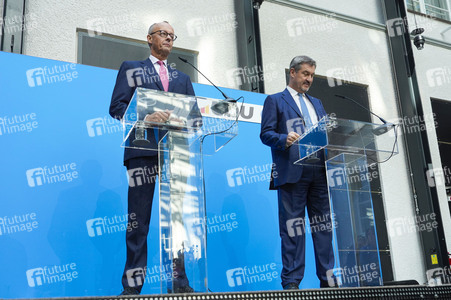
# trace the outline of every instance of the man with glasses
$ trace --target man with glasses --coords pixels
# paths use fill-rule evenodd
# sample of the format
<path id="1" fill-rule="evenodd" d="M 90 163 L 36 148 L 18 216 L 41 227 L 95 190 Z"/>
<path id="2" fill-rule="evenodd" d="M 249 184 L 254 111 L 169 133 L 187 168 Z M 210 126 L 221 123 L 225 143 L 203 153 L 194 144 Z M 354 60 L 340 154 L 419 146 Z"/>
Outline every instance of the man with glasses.
<path id="1" fill-rule="evenodd" d="M 136 87 L 140 87 L 194 96 L 194 91 L 189 76 L 169 66 L 167 60 L 177 37 L 172 26 L 167 21 L 151 25 L 148 32 L 147 39 L 151 53 L 149 58 L 143 61 L 124 61 L 119 70 L 112 96 L 109 112 L 112 117 L 121 120 L 135 91 Z M 124 163 L 130 175 L 134 170 L 149 170 L 154 179 L 139 185 L 129 185 L 128 192 L 128 224 L 137 224 L 137 226 L 128 226 L 126 234 L 127 256 L 124 272 L 122 278 L 122 283 L 124 290 L 120 295 L 132 295 L 140 293 L 146 277 L 147 259 L 147 242 L 155 184 L 158 167 L 158 152 L 154 150 L 145 150 L 125 148 L 124 157 Z M 166 110 L 152 113 L 145 117 L 145 121 L 164 123 L 169 119 L 171 112 Z M 175 287 L 174 292 L 194 292 L 189 285 L 185 273 L 178 275 L 178 280 L 183 283 Z M 155 135 L 154 130 L 147 130 L 150 149 L 157 149 L 158 139 Z"/>
<path id="2" fill-rule="evenodd" d="M 320 281 L 320 287 L 328 287 L 327 271 L 332 270 L 334 265 L 330 214 L 328 191 L 323 157 L 318 159 L 320 155 L 310 163 L 303 165 L 294 165 L 299 158 L 299 149 L 293 144 L 300 136 L 304 132 L 317 123 L 326 113 L 320 100 L 306 94 L 312 84 L 317 62 L 306 56 L 296 56 L 291 62 L 289 68 L 289 84 L 283 92 L 268 96 L 265 101 L 262 114 L 260 138 L 264 144 L 271 147 L 272 157 L 274 165 L 271 175 L 271 189 L 278 189 L 279 230 L 281 239 L 283 268 L 281 273 L 282 285 L 284 289 L 298 289 L 300 283 L 304 276 L 305 262 L 305 237 L 306 231 L 305 208 L 307 208 L 315 254 L 317 275 Z"/>

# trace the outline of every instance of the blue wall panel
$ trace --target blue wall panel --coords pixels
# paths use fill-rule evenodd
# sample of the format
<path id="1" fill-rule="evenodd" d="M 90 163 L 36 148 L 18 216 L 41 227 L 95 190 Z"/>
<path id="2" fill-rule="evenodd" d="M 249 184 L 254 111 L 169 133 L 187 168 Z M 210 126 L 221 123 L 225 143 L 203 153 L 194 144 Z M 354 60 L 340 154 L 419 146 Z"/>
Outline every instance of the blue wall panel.
<path id="1" fill-rule="evenodd" d="M 0 298 L 30 298 L 68 296 L 115 295 L 121 292 L 120 281 L 125 260 L 125 225 L 127 182 L 125 169 L 122 165 L 123 150 L 120 146 L 122 135 L 120 123 L 108 117 L 108 109 L 117 71 L 0 52 L 0 161 L 3 170 L 0 183 Z M 279 275 L 281 270 L 280 243 L 278 232 L 276 192 L 268 190 L 268 177 L 271 160 L 269 148 L 261 144 L 259 137 L 260 124 L 239 122 L 239 135 L 215 155 L 205 157 L 208 235 L 208 255 L 209 287 L 213 292 L 230 291 L 273 290 L 281 288 Z M 149 240 L 148 276 L 142 294 L 159 293 L 159 279 L 154 272 L 159 267 L 158 240 L 158 201 L 154 201 Z M 306 274 L 300 288 L 318 288 L 310 236 L 307 236 Z M 263 104 L 265 95 L 235 90 L 224 89 L 228 95 L 235 98 L 244 96 L 246 103 Z M 211 86 L 194 84 L 196 95 L 220 99 L 220 94 Z M 101 231 L 90 225 L 93 218 L 103 218 L 107 226 Z M 233 169 L 246 170 L 247 175 L 232 177 Z M 260 179 L 250 182 L 250 177 L 258 174 Z"/>

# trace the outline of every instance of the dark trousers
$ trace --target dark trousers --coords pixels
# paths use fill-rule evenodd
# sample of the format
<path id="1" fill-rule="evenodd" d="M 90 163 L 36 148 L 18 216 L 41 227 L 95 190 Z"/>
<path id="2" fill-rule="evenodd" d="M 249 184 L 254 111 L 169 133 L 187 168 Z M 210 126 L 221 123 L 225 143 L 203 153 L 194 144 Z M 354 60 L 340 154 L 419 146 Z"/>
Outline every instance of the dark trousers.
<path id="1" fill-rule="evenodd" d="M 314 246 L 317 275 L 320 280 L 327 280 L 327 271 L 333 269 L 334 261 L 332 243 L 332 226 L 330 216 L 330 210 L 326 177 L 324 168 L 308 166 L 304 166 L 301 179 L 296 183 L 289 183 L 278 187 L 279 228 L 281 240 L 283 269 L 281 274 L 282 286 L 292 283 L 299 284 L 304 277 L 305 263 L 305 235 L 311 232 Z M 305 210 L 306 206 L 310 223 L 310 228 L 305 225 Z"/>
<path id="2" fill-rule="evenodd" d="M 127 160 L 125 164 L 129 175 L 128 204 L 128 226 L 126 236 L 127 257 L 124 272 L 122 278 L 122 283 L 123 287 L 131 287 L 136 288 L 140 292 L 145 280 L 145 272 L 147 264 L 147 239 L 149 228 L 154 191 L 157 178 L 156 173 L 158 169 L 158 156 L 152 157 L 140 157 Z"/>

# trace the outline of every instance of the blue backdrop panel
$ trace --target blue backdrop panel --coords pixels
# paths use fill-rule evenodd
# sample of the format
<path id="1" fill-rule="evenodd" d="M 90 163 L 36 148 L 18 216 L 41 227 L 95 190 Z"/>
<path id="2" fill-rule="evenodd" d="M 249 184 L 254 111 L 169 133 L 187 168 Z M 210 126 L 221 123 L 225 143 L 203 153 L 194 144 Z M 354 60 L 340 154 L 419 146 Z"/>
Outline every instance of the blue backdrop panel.
<path id="1" fill-rule="evenodd" d="M 122 126 L 108 115 L 108 109 L 117 71 L 0 52 L 0 129 L 2 177 L 0 183 L 0 298 L 38 298 L 42 297 L 114 295 L 122 291 L 120 281 L 125 260 L 125 239 L 127 180 L 125 168 L 122 164 L 123 150 L 120 146 L 122 138 Z M 280 290 L 281 263 L 278 230 L 276 193 L 267 189 L 271 158 L 269 148 L 261 144 L 259 137 L 260 123 L 239 122 L 239 135 L 216 154 L 205 158 L 205 170 L 207 202 L 209 288 L 214 292 L 225 291 Z M 142 293 L 159 293 L 158 201 L 154 201 L 149 240 L 148 272 Z M 318 284 L 315 271 L 311 238 L 307 234 L 306 274 L 300 288 L 317 288 Z M 246 103 L 263 105 L 265 95 L 235 90 L 224 89 L 228 95 L 235 98 L 244 96 Z M 194 84 L 196 95 L 220 99 L 220 93 L 211 86 Z M 245 115 L 253 113 L 250 108 Z"/>

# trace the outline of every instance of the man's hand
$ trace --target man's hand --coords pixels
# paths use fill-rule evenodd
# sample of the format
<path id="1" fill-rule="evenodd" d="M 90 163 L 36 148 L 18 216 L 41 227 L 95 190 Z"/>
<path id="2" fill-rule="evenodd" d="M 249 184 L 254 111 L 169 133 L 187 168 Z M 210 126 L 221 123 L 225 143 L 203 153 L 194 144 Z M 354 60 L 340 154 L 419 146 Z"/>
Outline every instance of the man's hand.
<path id="1" fill-rule="evenodd" d="M 296 140 L 301 136 L 297 133 L 295 132 L 291 132 L 289 133 L 288 134 L 286 144 L 286 148 L 290 147 L 293 143 Z"/>
<path id="2" fill-rule="evenodd" d="M 166 110 L 164 111 L 157 112 L 150 114 L 146 115 L 144 121 L 148 122 L 161 123 L 165 123 L 169 118 L 172 111 Z"/>

